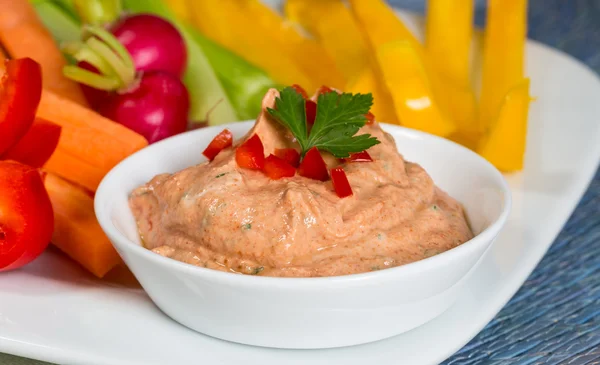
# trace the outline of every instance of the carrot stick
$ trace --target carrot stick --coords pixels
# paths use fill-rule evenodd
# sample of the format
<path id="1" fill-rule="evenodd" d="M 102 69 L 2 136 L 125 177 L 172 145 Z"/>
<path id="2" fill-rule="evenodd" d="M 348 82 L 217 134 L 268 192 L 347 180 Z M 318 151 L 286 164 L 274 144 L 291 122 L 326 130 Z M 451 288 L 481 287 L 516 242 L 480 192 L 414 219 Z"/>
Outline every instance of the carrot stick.
<path id="1" fill-rule="evenodd" d="M 0 0 L 0 42 L 12 58 L 30 57 L 39 63 L 42 67 L 43 83 L 44 87 L 68 98 L 82 105 L 87 105 L 85 98 L 78 84 L 67 78 L 63 75 L 62 70 L 66 63 L 50 32 L 46 29 L 38 17 L 31 3 L 27 0 Z"/>
<path id="2" fill-rule="evenodd" d="M 102 116 L 91 110 L 53 93 L 44 89 L 36 116 L 62 126 L 62 131 L 57 149 L 45 166 L 46 169 L 68 180 L 83 186 L 91 191 L 95 191 L 102 178 L 119 162 L 148 144 L 145 138 L 129 129 Z"/>
<path id="3" fill-rule="evenodd" d="M 45 179 L 45 186 L 53 206 L 55 224 L 52 243 L 69 256 L 97 277 L 102 277 L 121 262 L 120 257 L 102 230 L 95 216 L 93 205 L 93 199 L 82 189 L 53 174 L 49 173 Z"/>

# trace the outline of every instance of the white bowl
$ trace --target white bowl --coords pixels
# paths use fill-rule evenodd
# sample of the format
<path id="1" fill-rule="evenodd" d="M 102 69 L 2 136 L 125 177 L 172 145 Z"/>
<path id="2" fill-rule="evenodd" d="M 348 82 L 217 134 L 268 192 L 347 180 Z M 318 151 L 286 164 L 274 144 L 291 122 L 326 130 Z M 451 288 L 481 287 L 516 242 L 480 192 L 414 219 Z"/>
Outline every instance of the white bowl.
<path id="1" fill-rule="evenodd" d="M 454 249 L 408 265 L 368 273 L 322 278 L 283 278 L 250 276 L 223 272 L 194 266 L 155 254 L 141 246 L 133 216 L 128 206 L 128 194 L 135 188 L 160 173 L 177 171 L 205 160 L 201 152 L 214 136 L 226 126 L 238 139 L 252 126 L 251 121 L 197 130 L 164 140 L 138 152 L 121 162 L 101 182 L 95 197 L 95 211 L 100 224 L 119 253 L 155 304 L 170 317 L 193 330 L 222 339 L 245 344 L 269 347 L 302 349 L 339 347 L 367 343 L 400 334 L 423 324 L 444 312 L 461 293 L 461 288 L 466 278 L 493 242 L 506 221 L 511 205 L 510 191 L 502 175 L 490 164 L 472 151 L 450 141 L 427 134 L 397 126 L 382 124 L 383 128 L 395 137 L 399 150 L 407 160 L 419 163 L 428 171 L 438 185 L 462 203 L 476 237 Z"/>

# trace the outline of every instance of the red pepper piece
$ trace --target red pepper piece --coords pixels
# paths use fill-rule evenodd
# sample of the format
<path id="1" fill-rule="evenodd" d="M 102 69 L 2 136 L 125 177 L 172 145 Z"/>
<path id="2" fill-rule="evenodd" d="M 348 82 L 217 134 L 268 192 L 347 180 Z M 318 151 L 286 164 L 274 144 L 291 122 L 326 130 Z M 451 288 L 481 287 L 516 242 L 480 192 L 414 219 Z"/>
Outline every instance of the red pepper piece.
<path id="1" fill-rule="evenodd" d="M 6 68 L 0 87 L 0 156 L 19 141 L 27 132 L 33 123 L 38 105 L 41 97 L 42 87 L 42 83 L 41 68 L 39 64 L 30 58 L 19 59 L 6 61 Z"/>
<path id="2" fill-rule="evenodd" d="M 225 129 L 216 136 L 214 138 L 203 152 L 203 155 L 207 157 L 211 161 L 224 149 L 232 146 L 233 140 L 233 134 L 227 129 Z"/>
<path id="3" fill-rule="evenodd" d="M 371 162 L 373 161 L 371 157 L 367 151 L 364 151 L 356 153 L 351 153 L 349 158 L 347 159 L 351 162 Z"/>
<path id="4" fill-rule="evenodd" d="M 373 113 L 369 111 L 365 116 L 367 120 L 366 124 L 373 124 L 375 121 L 375 117 Z"/>
<path id="5" fill-rule="evenodd" d="M 293 84 L 291 87 L 295 89 L 298 93 L 302 95 L 304 99 L 308 99 L 308 95 L 304 88 L 297 84 Z"/>
<path id="6" fill-rule="evenodd" d="M 328 86 L 322 85 L 318 90 L 318 95 L 328 93 L 330 92 L 334 92 L 334 90 Z"/>
<path id="7" fill-rule="evenodd" d="M 291 165 L 283 159 L 271 154 L 265 159 L 263 171 L 270 179 L 277 180 L 286 177 L 292 177 L 296 174 L 296 169 Z"/>
<path id="8" fill-rule="evenodd" d="M 353 195 L 353 193 L 345 172 L 341 167 L 331 169 L 331 176 L 334 189 L 339 198 L 344 198 Z"/>
<path id="9" fill-rule="evenodd" d="M 299 175 L 309 178 L 322 181 L 326 181 L 329 177 L 326 164 L 317 148 L 313 147 L 307 152 L 298 169 Z"/>
<path id="10" fill-rule="evenodd" d="M 295 168 L 299 166 L 300 160 L 300 153 L 296 150 L 292 148 L 286 148 L 284 149 L 275 149 L 275 156 L 276 156 L 282 159 Z"/>
<path id="11" fill-rule="evenodd" d="M 34 123 L 24 136 L 14 145 L 2 155 L 2 159 L 18 161 L 20 163 L 34 167 L 42 167 L 48 160 L 54 152 L 58 144 L 61 132 L 61 126 L 46 120 L 36 118 Z"/>
<path id="12" fill-rule="evenodd" d="M 258 135 L 254 134 L 254 135 L 242 144 L 236 149 L 236 161 L 238 165 L 243 168 L 255 170 L 262 170 L 264 166 L 265 159 L 264 154 L 264 148 L 261 140 Z"/>
<path id="13" fill-rule="evenodd" d="M 314 123 L 316 117 L 317 109 L 317 103 L 311 100 L 306 100 L 305 105 L 306 113 L 306 117 L 307 125 L 311 127 Z"/>

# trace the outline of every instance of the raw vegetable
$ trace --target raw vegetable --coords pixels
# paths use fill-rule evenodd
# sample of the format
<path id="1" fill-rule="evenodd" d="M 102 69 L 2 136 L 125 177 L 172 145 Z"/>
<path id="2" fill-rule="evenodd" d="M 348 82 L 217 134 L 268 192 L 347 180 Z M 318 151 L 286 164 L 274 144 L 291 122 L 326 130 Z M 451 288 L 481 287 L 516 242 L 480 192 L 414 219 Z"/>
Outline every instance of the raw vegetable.
<path id="1" fill-rule="evenodd" d="M 348 160 L 351 162 L 371 162 L 373 161 L 370 155 L 367 151 L 364 151 L 360 152 L 351 154 Z"/>
<path id="2" fill-rule="evenodd" d="M 487 135 L 482 141 L 477 152 L 502 171 L 509 172 L 521 170 L 523 169 L 527 132 L 527 122 L 529 106 L 531 99 L 529 91 L 530 85 L 530 79 L 525 79 L 515 87 L 509 91 L 505 97 L 499 112 Z"/>
<path id="3" fill-rule="evenodd" d="M 44 25 L 51 33 L 56 43 L 59 44 L 65 41 L 76 41 L 80 39 L 80 25 L 77 19 L 73 17 L 55 2 L 46 0 L 34 0 L 32 2 L 38 16 Z"/>
<path id="4" fill-rule="evenodd" d="M 121 262 L 120 257 L 101 228 L 95 216 L 92 197 L 84 190 L 79 187 L 52 174 L 48 174 L 45 180 L 45 185 L 54 209 L 54 233 L 51 238 L 53 244 L 96 276 L 102 277 Z"/>
<path id="5" fill-rule="evenodd" d="M 174 16 L 166 4 L 159 0 L 123 0 L 125 10 L 138 13 L 143 12 L 156 14 L 168 20 L 175 25 L 184 38 L 188 55 L 187 65 L 183 80 L 189 92 L 191 104 L 189 119 L 193 122 L 208 122 L 211 126 L 236 121 L 238 118 L 235 110 L 205 53 L 188 27 Z"/>
<path id="6" fill-rule="evenodd" d="M 34 167 L 42 167 L 49 159 L 54 152 L 58 144 L 61 132 L 61 127 L 54 123 L 41 119 L 37 118 L 24 136 L 13 146 L 0 157 L 6 160 L 13 160 Z"/>
<path id="7" fill-rule="evenodd" d="M 255 134 L 239 146 L 236 150 L 236 163 L 241 167 L 246 169 L 257 170 L 262 170 L 264 166 L 264 148 L 261 140 L 258 135 Z"/>
<path id="8" fill-rule="evenodd" d="M 294 167 L 298 167 L 300 162 L 301 157 L 299 152 L 295 149 L 291 148 L 286 148 L 284 149 L 275 149 L 274 154 L 278 157 L 282 159 L 292 166 Z"/>
<path id="9" fill-rule="evenodd" d="M 0 161 L 0 209 L 0 272 L 19 268 L 27 264 L 39 256 L 45 249 L 49 243 L 53 230 L 53 215 L 52 206 L 42 180 L 39 170 L 35 168 L 12 161 Z"/>
<path id="10" fill-rule="evenodd" d="M 283 159 L 276 156 L 277 155 L 270 154 L 265 160 L 264 164 L 263 171 L 270 179 L 277 180 L 286 177 L 292 177 L 296 174 L 296 169 L 291 165 Z"/>
<path id="11" fill-rule="evenodd" d="M 329 177 L 326 164 L 322 157 L 320 152 L 317 147 L 313 147 L 309 149 L 299 166 L 298 171 L 299 175 L 308 178 L 321 181 L 326 181 Z"/>
<path id="12" fill-rule="evenodd" d="M 82 105 L 87 105 L 80 88 L 76 83 L 64 77 L 62 69 L 66 62 L 49 31 L 44 26 L 36 14 L 35 10 L 29 1 L 0 0 L 0 42 L 13 58 L 30 57 L 41 65 L 44 88 L 48 89 L 66 97 Z"/>
<path id="13" fill-rule="evenodd" d="M 124 46 L 131 56 L 137 71 L 165 71 L 178 77 L 182 76 L 186 68 L 187 54 L 184 40 L 178 30 L 169 22 L 160 17 L 150 14 L 135 14 L 122 17 L 119 21 L 111 26 L 110 31 Z"/>
<path id="14" fill-rule="evenodd" d="M 73 0 L 74 9 L 84 24 L 91 25 L 106 26 L 110 25 L 113 21 L 119 17 L 122 11 L 122 5 L 120 0 Z"/>
<path id="15" fill-rule="evenodd" d="M 45 169 L 73 182 L 81 185 L 94 192 L 102 178 L 118 163 L 128 156 L 149 144 L 144 137 L 119 124 L 112 121 L 91 110 L 44 89 L 37 112 L 38 117 L 55 123 L 63 127 L 56 151 L 45 165 Z"/>
<path id="16" fill-rule="evenodd" d="M 98 27 L 85 27 L 86 31 L 94 35 L 85 41 L 68 44 L 65 50 L 78 60 L 88 62 L 97 69 L 98 73 L 88 71 L 78 66 L 66 66 L 64 71 L 67 76 L 81 83 L 97 89 L 111 92 L 103 103 L 99 104 L 97 108 L 102 115 L 124 125 L 145 137 L 150 144 L 182 132 L 187 129 L 189 108 L 189 97 L 185 86 L 178 77 L 163 71 L 136 72 L 134 61 L 126 49 L 113 35 Z"/>
<path id="17" fill-rule="evenodd" d="M 214 137 L 214 138 L 203 152 L 204 156 L 211 161 L 224 149 L 232 146 L 233 140 L 233 135 L 228 129 L 224 129 L 224 130 Z"/>
<path id="18" fill-rule="evenodd" d="M 42 78 L 40 65 L 35 61 L 29 58 L 13 60 L 6 61 L 4 74 L 1 81 L 0 88 L 0 155 L 16 144 L 27 132 L 33 123 L 42 90 Z"/>
<path id="19" fill-rule="evenodd" d="M 308 151 L 315 147 L 328 152 L 339 158 L 349 157 L 349 153 L 363 151 L 379 143 L 377 139 L 369 134 L 355 135 L 366 122 L 365 114 L 369 112 L 372 102 L 372 94 L 353 94 L 345 93 L 339 94 L 326 87 L 321 89 L 318 94 L 317 105 L 317 111 L 314 124 L 309 134 L 305 109 L 305 99 L 292 87 L 285 87 L 275 101 L 275 109 L 267 108 L 268 113 L 280 123 L 291 131 L 301 148 L 301 155 L 305 155 Z"/>
<path id="20" fill-rule="evenodd" d="M 344 198 L 353 195 L 353 192 L 350 185 L 344 170 L 340 167 L 331 169 L 331 177 L 333 186 L 336 193 L 340 198 Z"/>

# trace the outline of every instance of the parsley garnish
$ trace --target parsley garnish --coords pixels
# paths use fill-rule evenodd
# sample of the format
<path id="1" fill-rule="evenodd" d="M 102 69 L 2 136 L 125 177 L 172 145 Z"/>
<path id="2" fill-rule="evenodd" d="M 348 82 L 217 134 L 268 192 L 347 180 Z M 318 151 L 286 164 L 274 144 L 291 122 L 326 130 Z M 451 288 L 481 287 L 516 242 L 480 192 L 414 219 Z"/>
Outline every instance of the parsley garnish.
<path id="1" fill-rule="evenodd" d="M 361 152 L 381 142 L 369 134 L 355 135 L 366 122 L 365 114 L 369 112 L 373 102 L 372 94 L 357 94 L 329 92 L 318 96 L 316 119 L 309 134 L 307 128 L 305 108 L 305 100 L 297 91 L 290 87 L 286 87 L 280 92 L 280 96 L 275 101 L 276 109 L 267 108 L 268 112 L 280 123 L 290 130 L 300 145 L 302 156 L 313 147 L 329 152 L 338 158 L 346 158 L 352 153 Z"/>

